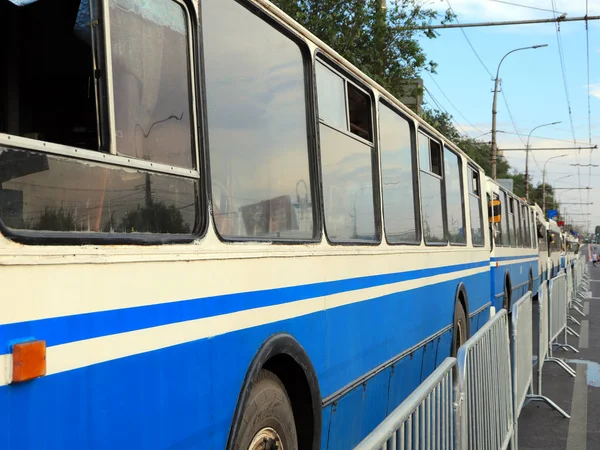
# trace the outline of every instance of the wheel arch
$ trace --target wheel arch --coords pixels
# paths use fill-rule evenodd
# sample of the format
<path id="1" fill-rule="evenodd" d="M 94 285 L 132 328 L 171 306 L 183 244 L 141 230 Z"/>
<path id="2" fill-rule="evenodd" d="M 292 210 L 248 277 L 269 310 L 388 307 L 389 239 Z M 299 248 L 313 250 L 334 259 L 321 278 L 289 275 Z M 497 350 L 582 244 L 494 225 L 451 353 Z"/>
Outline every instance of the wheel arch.
<path id="1" fill-rule="evenodd" d="M 247 372 L 240 391 L 230 430 L 226 450 L 232 450 L 239 431 L 239 424 L 245 407 L 250 396 L 254 381 L 263 368 L 276 374 L 284 385 L 291 402 L 298 439 L 298 448 L 319 450 L 320 446 L 322 421 L 321 395 L 315 370 L 304 348 L 290 335 L 286 333 L 281 333 L 271 336 L 262 344 L 253 359 Z"/>

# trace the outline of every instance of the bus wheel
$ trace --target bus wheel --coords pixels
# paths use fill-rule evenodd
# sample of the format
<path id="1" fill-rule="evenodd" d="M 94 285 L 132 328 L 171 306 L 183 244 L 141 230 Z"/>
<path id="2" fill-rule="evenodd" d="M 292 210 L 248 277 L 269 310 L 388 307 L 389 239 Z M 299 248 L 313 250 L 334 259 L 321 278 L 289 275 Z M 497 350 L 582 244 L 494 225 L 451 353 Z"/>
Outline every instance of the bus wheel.
<path id="1" fill-rule="evenodd" d="M 298 450 L 296 430 L 291 403 L 284 386 L 280 379 L 270 371 L 261 370 L 254 383 L 247 403 L 242 415 L 237 441 L 234 446 L 235 449 L 244 450 Z"/>
<path id="2" fill-rule="evenodd" d="M 466 342 L 468 338 L 467 333 L 467 319 L 466 314 L 460 302 L 455 302 L 454 321 L 454 327 L 452 343 L 452 356 L 456 357 L 459 348 Z"/>
<path id="3" fill-rule="evenodd" d="M 504 293 L 503 308 L 506 309 L 509 314 L 510 314 L 510 286 L 508 280 L 506 280 L 504 286 Z"/>

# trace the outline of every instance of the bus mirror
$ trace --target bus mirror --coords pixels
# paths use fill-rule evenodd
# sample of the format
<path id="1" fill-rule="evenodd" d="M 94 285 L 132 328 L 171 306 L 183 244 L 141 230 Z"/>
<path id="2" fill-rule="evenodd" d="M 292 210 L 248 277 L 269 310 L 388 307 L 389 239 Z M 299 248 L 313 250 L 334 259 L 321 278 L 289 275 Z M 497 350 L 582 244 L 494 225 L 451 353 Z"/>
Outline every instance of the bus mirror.
<path id="1" fill-rule="evenodd" d="M 489 222 L 492 223 L 500 223 L 501 219 L 501 203 L 499 199 L 494 199 L 489 201 L 488 206 L 488 212 Z"/>

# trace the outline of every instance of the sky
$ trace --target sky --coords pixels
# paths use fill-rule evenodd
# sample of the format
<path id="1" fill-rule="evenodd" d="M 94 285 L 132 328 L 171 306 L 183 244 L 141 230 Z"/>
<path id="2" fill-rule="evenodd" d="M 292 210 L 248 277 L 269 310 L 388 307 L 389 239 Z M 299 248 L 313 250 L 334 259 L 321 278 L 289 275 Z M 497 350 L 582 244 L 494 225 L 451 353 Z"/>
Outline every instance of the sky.
<path id="1" fill-rule="evenodd" d="M 459 131 L 490 142 L 494 78 L 499 62 L 506 53 L 517 48 L 548 43 L 547 48 L 519 51 L 508 56 L 501 65 L 500 74 L 502 93 L 498 95 L 497 140 L 500 149 L 524 149 L 530 132 L 539 125 L 561 121 L 558 125 L 544 126 L 534 131 L 530 139 L 530 149 L 585 146 L 600 144 L 600 21 L 589 21 L 589 84 L 588 75 L 586 33 L 585 22 L 562 22 L 558 34 L 555 23 L 542 24 L 438 30 L 439 35 L 436 39 L 420 38 L 420 42 L 428 58 L 438 64 L 435 74 L 423 73 L 426 105 L 436 108 L 436 103 L 452 115 Z M 569 221 L 593 230 L 600 222 L 600 167 L 578 167 L 571 164 L 600 164 L 600 150 L 531 150 L 528 169 L 534 185 L 542 181 L 544 165 L 546 169 L 546 181 L 554 187 Z M 506 4 L 492 0 L 428 0 L 426 6 L 444 13 L 451 6 L 460 23 L 553 18 L 553 3 L 558 14 L 567 13 L 568 18 L 585 16 L 586 0 L 505 0 L 512 3 L 549 10 L 543 11 Z M 525 172 L 525 151 L 505 151 L 505 156 L 513 168 Z M 588 0 L 588 15 L 600 15 L 600 0 Z M 561 37 L 564 67 L 563 73 L 557 36 Z M 567 189 L 590 186 L 591 190 Z M 590 112 L 588 116 L 588 90 Z"/>

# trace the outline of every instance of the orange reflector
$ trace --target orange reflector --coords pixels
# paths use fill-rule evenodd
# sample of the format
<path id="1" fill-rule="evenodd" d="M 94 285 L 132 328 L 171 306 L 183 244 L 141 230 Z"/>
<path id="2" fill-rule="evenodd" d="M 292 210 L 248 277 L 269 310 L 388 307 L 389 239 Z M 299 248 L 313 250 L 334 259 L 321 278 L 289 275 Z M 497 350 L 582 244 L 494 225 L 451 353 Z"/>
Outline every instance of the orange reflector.
<path id="1" fill-rule="evenodd" d="M 13 368 L 12 381 L 16 383 L 26 381 L 46 375 L 46 342 L 41 340 L 13 344 Z"/>

